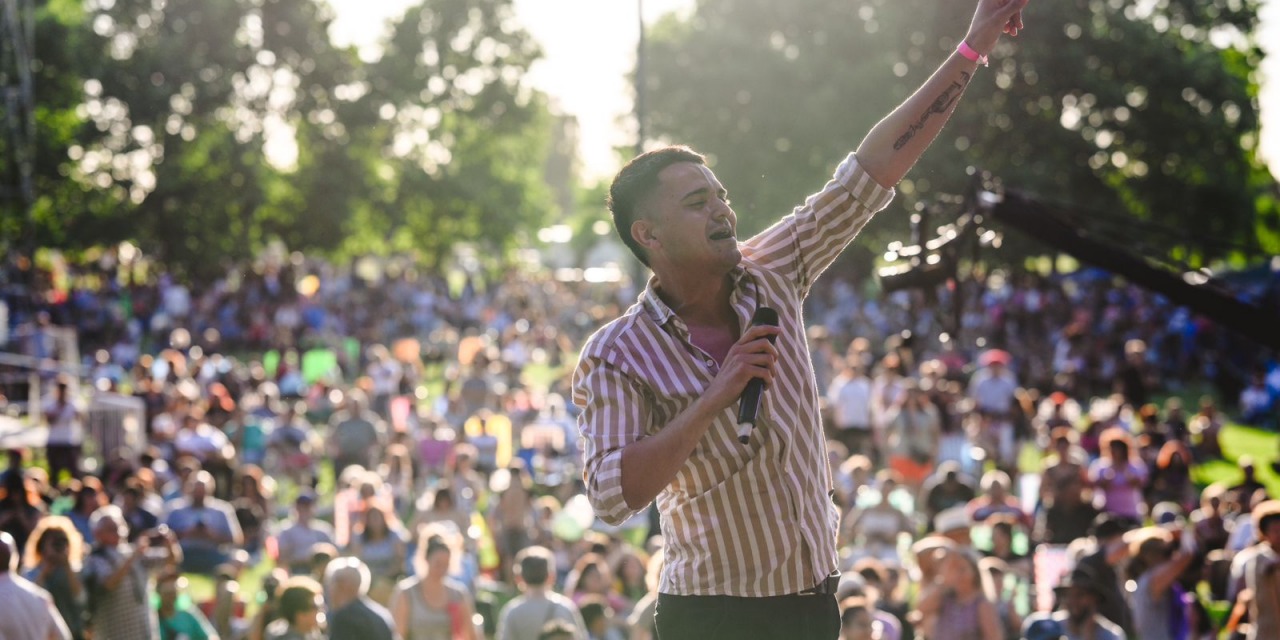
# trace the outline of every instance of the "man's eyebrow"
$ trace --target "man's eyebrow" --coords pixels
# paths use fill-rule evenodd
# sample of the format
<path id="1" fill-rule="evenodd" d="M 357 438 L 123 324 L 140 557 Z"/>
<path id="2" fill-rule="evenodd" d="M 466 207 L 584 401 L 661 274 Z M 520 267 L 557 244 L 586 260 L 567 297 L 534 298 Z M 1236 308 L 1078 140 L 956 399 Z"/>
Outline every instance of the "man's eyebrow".
<path id="1" fill-rule="evenodd" d="M 706 186 L 702 186 L 690 191 L 681 197 L 681 201 L 686 200 L 696 195 L 705 195 L 709 188 Z"/>
<path id="2" fill-rule="evenodd" d="M 695 195 L 705 195 L 709 190 L 710 192 L 712 188 L 708 186 L 702 186 L 691 191 L 684 195 L 680 200 L 683 201 Z M 722 197 L 727 195 L 727 190 L 721 187 L 714 190 L 714 193 Z"/>

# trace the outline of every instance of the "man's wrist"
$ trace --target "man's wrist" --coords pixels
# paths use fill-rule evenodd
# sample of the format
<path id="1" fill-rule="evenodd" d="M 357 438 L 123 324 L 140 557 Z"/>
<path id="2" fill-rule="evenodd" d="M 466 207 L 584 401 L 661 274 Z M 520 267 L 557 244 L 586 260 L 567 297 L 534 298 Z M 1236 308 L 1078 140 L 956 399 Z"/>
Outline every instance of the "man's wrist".
<path id="1" fill-rule="evenodd" d="M 989 60 L 987 56 L 979 52 L 969 45 L 968 41 L 962 40 L 956 50 L 962 57 L 980 66 L 988 66 Z"/>
<path id="2" fill-rule="evenodd" d="M 994 37 L 985 37 L 978 32 L 970 31 L 965 36 L 961 42 L 963 45 L 967 45 L 981 56 L 988 57 L 994 49 L 999 38 L 999 33 Z"/>

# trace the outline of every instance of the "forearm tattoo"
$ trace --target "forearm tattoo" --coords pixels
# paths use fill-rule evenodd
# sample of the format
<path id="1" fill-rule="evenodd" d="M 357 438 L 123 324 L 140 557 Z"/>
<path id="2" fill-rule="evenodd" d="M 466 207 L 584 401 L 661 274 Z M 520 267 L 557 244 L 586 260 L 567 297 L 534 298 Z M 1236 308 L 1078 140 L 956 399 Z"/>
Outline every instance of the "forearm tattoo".
<path id="1" fill-rule="evenodd" d="M 893 146 L 895 151 L 901 150 L 923 129 L 927 121 L 935 114 L 945 114 L 951 109 L 961 96 L 971 77 L 970 73 L 961 71 L 962 80 L 952 82 L 934 101 L 917 122 L 912 124 L 909 129 L 896 140 Z"/>

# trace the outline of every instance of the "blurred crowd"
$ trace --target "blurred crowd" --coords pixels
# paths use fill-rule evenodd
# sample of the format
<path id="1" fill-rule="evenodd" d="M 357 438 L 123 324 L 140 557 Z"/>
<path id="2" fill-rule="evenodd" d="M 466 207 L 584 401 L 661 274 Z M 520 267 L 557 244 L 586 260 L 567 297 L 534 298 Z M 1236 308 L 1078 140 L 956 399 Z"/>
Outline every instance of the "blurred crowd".
<path id="1" fill-rule="evenodd" d="M 50 271 L 12 259 L 0 281 L 9 339 L 4 349 L 37 362 L 42 400 L 27 410 L 49 431 L 45 446 L 10 449 L 0 489 L 0 637 L 143 638 L 650 639 L 663 544 L 653 511 L 615 528 L 596 521 L 583 493 L 581 451 L 565 375 L 583 338 L 634 300 L 634 288 L 559 280 L 534 270 L 495 277 L 428 272 L 406 263 L 338 266 L 296 255 L 257 262 L 201 288 L 166 274 L 139 276 L 110 261 Z M 1280 376 L 1275 358 L 1183 308 L 1110 278 L 994 273 L 925 291 L 882 292 L 834 272 L 819 283 L 806 308 L 814 366 L 822 390 L 835 498 L 845 513 L 840 525 L 842 636 L 850 639 L 1149 638 L 1280 637 L 1280 511 L 1247 458 L 1232 480 L 1201 486 L 1192 467 L 1223 458 L 1220 436 L 1229 420 L 1274 429 Z M 94 398 L 112 395 L 139 398 L 144 413 L 136 449 L 107 449 L 89 426 Z M 0 404 L 16 408 L 30 396 L 28 368 L 5 365 Z M 57 329 L 73 328 L 82 366 L 73 371 L 39 368 L 58 355 Z M 1195 390 L 1213 391 L 1189 407 L 1178 399 Z"/>

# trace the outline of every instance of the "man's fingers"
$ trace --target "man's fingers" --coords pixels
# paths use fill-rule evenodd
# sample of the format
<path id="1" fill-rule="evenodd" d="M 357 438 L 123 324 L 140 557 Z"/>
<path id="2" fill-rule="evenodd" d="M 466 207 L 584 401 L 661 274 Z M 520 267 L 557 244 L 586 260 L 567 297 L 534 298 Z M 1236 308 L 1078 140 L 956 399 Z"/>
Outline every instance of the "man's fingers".
<path id="1" fill-rule="evenodd" d="M 745 370 L 753 378 L 757 378 L 762 380 L 766 388 L 772 385 L 773 377 L 773 368 L 769 365 L 754 365 Z"/>
<path id="2" fill-rule="evenodd" d="M 748 328 L 739 339 L 739 343 L 745 343 L 771 336 L 777 336 L 781 331 L 780 327 L 776 325 L 755 325 Z"/>

